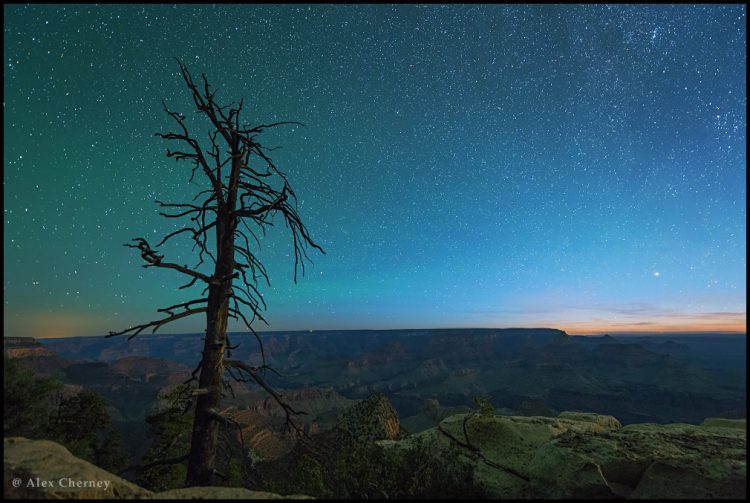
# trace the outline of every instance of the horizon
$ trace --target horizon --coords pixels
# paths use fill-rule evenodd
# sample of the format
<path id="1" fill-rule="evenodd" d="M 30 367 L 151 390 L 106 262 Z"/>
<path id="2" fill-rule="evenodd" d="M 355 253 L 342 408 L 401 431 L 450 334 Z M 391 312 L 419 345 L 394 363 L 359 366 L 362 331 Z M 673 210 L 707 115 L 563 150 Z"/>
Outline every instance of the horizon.
<path id="1" fill-rule="evenodd" d="M 366 328 L 346 329 L 305 329 L 283 330 L 259 330 L 255 332 L 259 335 L 267 335 L 291 333 L 345 332 L 397 332 L 420 331 L 438 331 L 443 330 L 447 331 L 476 330 L 482 331 L 503 330 L 556 330 L 564 332 L 569 337 L 600 337 L 604 336 L 623 337 L 699 337 L 709 336 L 747 337 L 747 332 L 729 331 L 666 331 L 620 332 L 572 333 L 555 327 L 539 327 L 439 327 L 370 329 Z M 54 337 L 35 337 L 28 335 L 10 335 L 4 334 L 3 338 L 29 338 L 37 340 L 77 338 L 93 338 L 97 337 L 108 338 L 113 340 L 124 339 L 129 342 L 126 335 L 108 337 L 104 334 L 82 335 L 70 335 Z M 133 339 L 163 336 L 203 336 L 204 332 L 157 332 L 156 334 L 146 333 L 140 334 Z M 246 331 L 228 331 L 228 335 L 239 334 L 250 334 Z"/>
<path id="2" fill-rule="evenodd" d="M 597 317 L 592 321 L 583 320 L 566 324 L 555 323 L 550 320 L 497 326 L 465 324 L 459 325 L 417 325 L 412 323 L 400 325 L 385 324 L 355 327 L 341 324 L 337 321 L 327 326 L 319 324 L 306 327 L 301 320 L 296 324 L 281 328 L 265 328 L 258 324 L 254 328 L 256 332 L 323 331 L 344 330 L 348 331 L 363 330 L 420 330 L 443 329 L 495 329 L 518 328 L 552 328 L 579 335 L 598 335 L 622 333 L 746 333 L 746 316 L 744 312 L 721 313 L 719 322 L 706 319 L 719 313 L 705 313 L 693 315 L 676 315 L 677 321 L 671 323 L 663 319 L 659 321 L 624 321 L 634 316 L 626 312 L 624 316 L 625 320 L 620 322 L 608 323 L 601 319 L 601 313 L 597 312 Z M 28 314 L 11 328 L 6 318 L 4 322 L 4 334 L 10 331 L 19 334 L 11 336 L 42 338 L 53 338 L 99 336 L 106 336 L 112 325 L 102 321 L 100 316 L 81 316 L 70 313 L 49 314 L 45 313 Z M 157 332 L 166 334 L 203 333 L 206 328 L 190 323 L 175 322 L 171 324 L 171 328 Z M 230 318 L 228 332 L 242 332 L 248 330 Z M 612 319 L 622 319 L 622 312 L 618 310 L 613 313 Z M 142 319 L 152 319 L 154 313 L 145 315 Z M 105 326 L 109 329 L 94 328 Z M 137 323 L 133 321 L 130 326 Z"/>
<path id="3" fill-rule="evenodd" d="M 173 270 L 143 269 L 140 254 L 122 245 L 139 235 L 155 242 L 187 223 L 161 217 L 155 200 L 184 204 L 205 187 L 200 171 L 191 185 L 189 165 L 164 157 L 175 145 L 153 135 L 174 128 L 161 103 L 189 118 L 187 127 L 205 149 L 207 125 L 199 120 L 174 58 L 181 59 L 195 76 L 205 73 L 221 104 L 245 100 L 244 120 L 256 125 L 295 120 L 305 124 L 263 132 L 263 145 L 280 146 L 272 155 L 297 195 L 299 216 L 327 254 L 313 254 L 306 274 L 295 283 L 290 235 L 278 224 L 253 247 L 271 280 L 257 286 L 268 308 L 263 314 L 272 330 L 417 329 L 422 326 L 554 326 L 575 334 L 709 332 L 746 333 L 746 7 L 741 4 L 492 4 L 70 5 L 4 5 L 4 148 L 4 334 L 45 338 L 106 334 L 162 317 L 156 310 L 202 296 L 198 285 L 180 291 L 185 277 Z M 158 249 L 166 261 L 193 266 L 192 241 L 183 234 Z M 168 333 L 202 333 L 206 316 L 185 318 L 163 328 Z M 209 36 L 214 26 L 232 26 L 223 38 Z M 210 263 L 194 267 L 210 276 Z M 230 319 L 229 331 L 242 328 Z"/>

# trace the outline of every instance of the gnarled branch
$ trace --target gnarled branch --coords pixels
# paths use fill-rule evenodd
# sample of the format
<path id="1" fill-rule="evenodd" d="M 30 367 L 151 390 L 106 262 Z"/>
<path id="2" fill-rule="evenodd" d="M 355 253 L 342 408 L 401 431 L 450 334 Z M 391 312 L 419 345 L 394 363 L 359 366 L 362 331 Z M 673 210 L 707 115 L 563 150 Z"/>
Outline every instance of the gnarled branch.
<path id="1" fill-rule="evenodd" d="M 127 243 L 123 246 L 140 249 L 142 258 L 148 263 L 142 267 L 157 267 L 173 269 L 178 271 L 184 274 L 189 275 L 208 283 L 210 282 L 210 277 L 206 275 L 190 269 L 186 266 L 182 266 L 173 263 L 163 262 L 163 255 L 159 255 L 155 251 L 151 249 L 147 241 L 143 238 L 135 238 L 131 241 L 135 241 L 137 244 L 135 245 Z"/>
<path id="2" fill-rule="evenodd" d="M 282 398 L 265 380 L 263 377 L 258 374 L 258 369 L 250 366 L 238 360 L 227 359 L 224 363 L 225 367 L 231 368 L 235 368 L 242 371 L 249 376 L 259 385 L 271 395 L 277 403 L 281 406 L 285 413 L 286 417 L 286 423 L 288 428 L 293 429 L 299 434 L 304 434 L 303 430 L 293 421 L 292 416 L 299 415 L 306 415 L 307 413 L 303 411 L 297 411 L 286 402 Z"/>
<path id="3" fill-rule="evenodd" d="M 177 314 L 173 314 L 166 318 L 134 326 L 119 332 L 110 332 L 106 337 L 111 337 L 128 333 L 134 331 L 134 333 L 127 338 L 130 340 L 147 328 L 153 327 L 152 333 L 154 333 L 164 325 L 185 317 L 203 312 L 207 312 L 209 308 L 199 308 L 197 309 L 190 309 Z"/>

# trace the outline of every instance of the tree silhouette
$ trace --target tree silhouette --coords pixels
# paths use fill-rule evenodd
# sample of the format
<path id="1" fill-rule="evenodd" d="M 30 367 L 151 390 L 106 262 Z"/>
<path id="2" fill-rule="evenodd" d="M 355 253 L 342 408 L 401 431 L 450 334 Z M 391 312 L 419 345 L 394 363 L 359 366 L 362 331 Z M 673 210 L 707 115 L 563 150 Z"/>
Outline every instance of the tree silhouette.
<path id="1" fill-rule="evenodd" d="M 325 253 L 312 239 L 296 210 L 297 200 L 285 174 L 279 170 L 257 138 L 266 129 L 285 124 L 301 124 L 294 122 L 279 122 L 254 126 L 241 124 L 242 100 L 236 105 L 219 106 L 206 77 L 202 74 L 202 87 L 196 84 L 185 65 L 178 60 L 181 73 L 199 114 L 210 121 L 209 148 L 205 151 L 187 129 L 185 115 L 172 111 L 164 103 L 164 110 L 176 123 L 178 132 L 156 133 L 160 138 L 181 143 L 181 150 L 167 150 L 166 156 L 193 163 L 190 182 L 200 170 L 207 188 L 197 193 L 191 203 L 156 203 L 170 213 L 159 213 L 168 218 L 189 218 L 190 223 L 166 235 L 154 248 L 158 248 L 174 237 L 185 234 L 193 240 L 193 250 L 197 249 L 198 261 L 194 268 L 169 262 L 140 237 L 125 245 L 139 250 L 147 268 L 156 267 L 172 269 L 190 278 L 180 289 L 186 289 L 198 283 L 204 287 L 201 297 L 158 310 L 167 317 L 115 332 L 108 336 L 130 334 L 128 341 L 149 327 L 154 332 L 164 325 L 189 316 L 206 313 L 206 329 L 202 358 L 188 383 L 199 383 L 192 390 L 195 406 L 190 452 L 188 456 L 187 485 L 211 485 L 214 479 L 219 425 L 233 422 L 218 411 L 223 389 L 228 387 L 226 375 L 240 381 L 257 383 L 272 395 L 285 410 L 288 426 L 296 427 L 291 416 L 301 413 L 292 408 L 269 386 L 264 377 L 267 367 L 261 341 L 251 325 L 255 320 L 266 322 L 261 313 L 267 307 L 258 289 L 260 280 L 270 284 L 266 269 L 253 251 L 250 240 L 259 245 L 256 229 L 265 234 L 274 216 L 280 214 L 292 237 L 294 254 L 294 282 L 299 269 L 303 274 L 309 246 Z M 262 364 L 259 368 L 231 358 L 232 347 L 227 336 L 228 318 L 242 320 L 261 346 Z M 209 274 L 197 270 L 207 260 L 214 265 Z"/>

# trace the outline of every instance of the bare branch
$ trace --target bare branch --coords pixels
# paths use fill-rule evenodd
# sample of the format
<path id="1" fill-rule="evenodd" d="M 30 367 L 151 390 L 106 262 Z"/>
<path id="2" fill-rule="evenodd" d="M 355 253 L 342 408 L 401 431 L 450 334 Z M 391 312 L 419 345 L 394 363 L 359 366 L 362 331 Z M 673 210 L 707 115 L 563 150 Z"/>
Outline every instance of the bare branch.
<path id="1" fill-rule="evenodd" d="M 147 328 L 153 327 L 152 334 L 156 332 L 160 327 L 164 325 L 185 317 L 195 314 L 208 311 L 208 308 L 200 308 L 185 311 L 177 314 L 174 314 L 166 318 L 149 322 L 144 324 L 134 326 L 119 332 L 110 332 L 106 337 L 110 337 L 119 335 L 123 335 L 129 332 L 136 331 L 127 338 L 130 340 Z"/>
<path id="2" fill-rule="evenodd" d="M 255 135 L 261 133 L 265 129 L 266 129 L 282 125 L 297 125 L 305 128 L 305 124 L 299 122 L 293 121 L 282 121 L 274 123 L 260 125 L 247 129 L 240 130 L 237 132 L 246 135 Z"/>
<path id="3" fill-rule="evenodd" d="M 195 229 L 191 228 L 183 228 L 169 234 L 163 238 L 160 242 L 155 245 L 157 248 L 163 245 L 167 241 L 173 237 L 182 233 L 187 232 L 191 232 L 196 233 Z M 161 215 L 168 216 L 161 213 L 159 214 Z M 135 247 L 133 246 L 131 245 L 131 247 Z"/>
<path id="4" fill-rule="evenodd" d="M 206 275 L 190 269 L 186 266 L 182 266 L 172 263 L 162 262 L 163 255 L 159 255 L 154 251 L 150 247 L 146 240 L 143 238 L 135 238 L 131 241 L 135 241 L 138 245 L 127 244 L 123 246 L 140 249 L 142 258 L 148 263 L 142 267 L 153 267 L 170 268 L 202 280 L 207 283 L 210 282 L 210 278 Z"/>
<path id="5" fill-rule="evenodd" d="M 182 307 L 187 309 L 187 306 L 198 303 L 208 302 L 207 297 L 202 299 L 198 299 L 178 304 L 165 308 L 157 309 L 158 312 L 170 312 L 175 309 Z"/>
<path id="6" fill-rule="evenodd" d="M 293 408 L 287 403 L 283 399 L 258 373 L 256 368 L 250 366 L 238 360 L 227 359 L 224 363 L 226 367 L 231 367 L 236 368 L 244 372 L 248 375 L 259 385 L 269 393 L 285 412 L 287 426 L 293 429 L 299 434 L 304 434 L 303 430 L 295 424 L 291 416 L 298 415 L 306 415 L 307 413 L 303 411 L 298 411 Z"/>
<path id="7" fill-rule="evenodd" d="M 222 186 L 220 181 L 211 170 L 197 141 L 189 136 L 188 130 L 184 123 L 186 117 L 182 114 L 169 110 L 165 102 L 162 101 L 165 112 L 175 120 L 182 130 L 183 134 L 171 133 L 156 133 L 155 135 L 168 140 L 180 140 L 186 142 L 192 149 L 194 153 L 189 153 L 180 151 L 174 152 L 167 151 L 167 157 L 176 157 L 176 160 L 185 159 L 193 159 L 196 166 L 200 166 L 211 183 L 214 193 L 221 202 L 222 198 L 221 192 Z"/>
<path id="8" fill-rule="evenodd" d="M 191 287 L 198 279 L 198 277 L 193 277 L 190 282 L 184 285 L 179 287 L 178 289 L 183 289 Z"/>
<path id="9" fill-rule="evenodd" d="M 287 198 L 287 194 L 283 192 L 270 204 L 264 205 L 259 207 L 255 209 L 241 209 L 234 212 L 234 217 L 252 217 L 256 216 L 261 215 L 271 210 L 278 209 L 281 205 Z"/>

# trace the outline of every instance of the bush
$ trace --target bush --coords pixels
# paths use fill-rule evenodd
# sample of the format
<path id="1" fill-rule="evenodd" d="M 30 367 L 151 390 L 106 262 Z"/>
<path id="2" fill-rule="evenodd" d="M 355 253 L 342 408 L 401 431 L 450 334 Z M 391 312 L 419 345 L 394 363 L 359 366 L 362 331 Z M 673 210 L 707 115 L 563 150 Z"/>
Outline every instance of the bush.
<path id="1" fill-rule="evenodd" d="M 170 405 L 164 409 L 146 418 L 152 438 L 152 444 L 142 458 L 142 465 L 145 466 L 155 462 L 177 458 L 189 452 L 192 426 L 192 415 L 188 411 L 189 405 L 182 396 L 183 389 L 179 388 L 164 398 L 170 401 Z M 178 464 L 168 464 L 156 465 L 139 472 L 136 481 L 139 485 L 153 491 L 164 491 L 184 487 L 187 471 L 185 462 Z"/>
<path id="2" fill-rule="evenodd" d="M 55 410 L 55 399 L 62 389 L 62 383 L 52 378 L 39 378 L 19 361 L 13 358 L 4 357 L 4 436 L 21 436 L 34 439 L 49 438 L 49 432 L 50 420 Z"/>
<path id="3" fill-rule="evenodd" d="M 119 433 L 110 428 L 110 417 L 106 409 L 106 403 L 103 397 L 89 390 L 82 390 L 79 394 L 59 399 L 63 386 L 57 379 L 37 377 L 18 360 L 5 357 L 4 362 L 4 436 L 23 436 L 28 438 L 53 440 L 66 447 L 73 455 L 95 464 L 106 470 L 117 471 L 123 468 L 127 460 L 122 454 L 122 446 Z"/>
<path id="4" fill-rule="evenodd" d="M 338 454 L 330 458 L 323 456 L 319 460 L 309 454 L 303 454 L 279 463 L 268 463 L 263 470 L 264 483 L 251 488 L 286 494 L 294 493 L 305 494 L 319 498 L 363 499 L 420 498 L 481 498 L 486 494 L 475 484 L 472 465 L 462 457 L 461 451 L 453 446 L 442 447 L 435 444 L 413 439 L 409 447 L 383 447 L 373 442 L 353 441 L 336 447 Z"/>
<path id="5" fill-rule="evenodd" d="M 474 400 L 475 404 L 479 407 L 479 413 L 484 416 L 490 416 L 494 415 L 494 407 L 488 397 L 476 396 L 475 395 Z"/>

